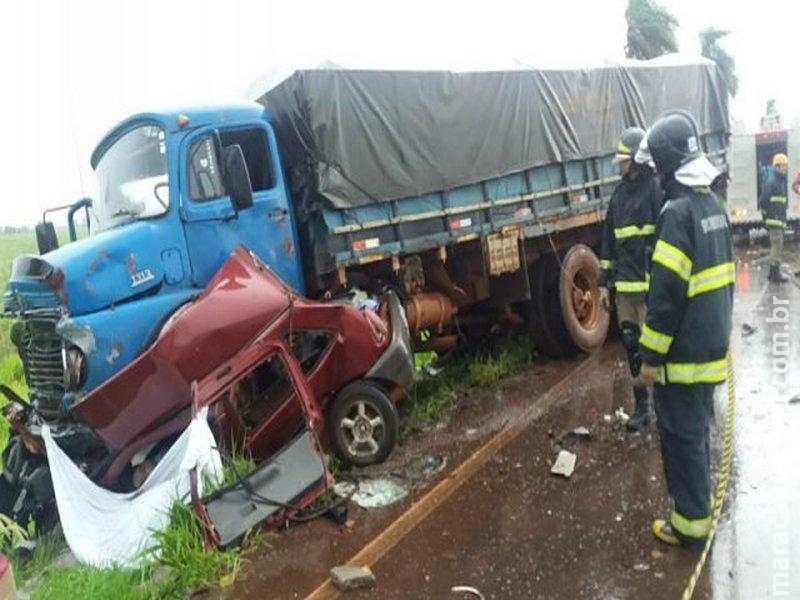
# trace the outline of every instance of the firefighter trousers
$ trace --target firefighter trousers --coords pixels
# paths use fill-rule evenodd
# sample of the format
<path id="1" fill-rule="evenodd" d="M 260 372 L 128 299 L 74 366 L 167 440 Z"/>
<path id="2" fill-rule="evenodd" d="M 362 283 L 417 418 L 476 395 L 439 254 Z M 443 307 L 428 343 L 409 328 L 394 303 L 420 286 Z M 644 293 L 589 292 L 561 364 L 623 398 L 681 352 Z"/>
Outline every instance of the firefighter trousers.
<path id="1" fill-rule="evenodd" d="M 660 439 L 662 459 L 668 491 L 674 503 L 674 510 L 670 517 L 671 526 L 680 536 L 692 540 L 703 540 L 709 533 L 711 521 L 711 483 L 709 429 L 713 411 L 714 385 L 706 384 L 683 385 L 678 383 L 654 386 L 655 409 Z"/>

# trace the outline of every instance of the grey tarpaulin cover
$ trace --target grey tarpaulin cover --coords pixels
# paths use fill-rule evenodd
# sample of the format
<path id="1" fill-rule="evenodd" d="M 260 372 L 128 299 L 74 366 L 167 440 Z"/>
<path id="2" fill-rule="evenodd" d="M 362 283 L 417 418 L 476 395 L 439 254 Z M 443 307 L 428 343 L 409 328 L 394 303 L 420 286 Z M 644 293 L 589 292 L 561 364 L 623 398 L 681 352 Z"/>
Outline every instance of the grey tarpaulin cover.
<path id="1" fill-rule="evenodd" d="M 634 125 L 644 127 L 666 109 L 683 108 L 697 117 L 702 133 L 728 131 L 727 92 L 714 63 L 699 58 L 693 61 L 663 60 L 583 70 L 529 70 L 463 73 L 443 72 L 324 70 L 298 71 L 257 100 L 272 112 L 285 160 L 301 211 L 313 210 L 322 197 L 338 209 L 393 200 L 461 186 L 545 164 L 612 153 L 622 129 Z"/>

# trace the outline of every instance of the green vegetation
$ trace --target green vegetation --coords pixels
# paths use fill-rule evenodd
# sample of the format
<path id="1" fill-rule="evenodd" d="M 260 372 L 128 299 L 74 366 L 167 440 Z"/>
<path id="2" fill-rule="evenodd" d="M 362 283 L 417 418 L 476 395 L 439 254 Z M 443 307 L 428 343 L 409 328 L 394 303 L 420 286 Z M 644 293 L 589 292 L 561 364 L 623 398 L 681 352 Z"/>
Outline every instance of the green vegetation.
<path id="1" fill-rule="evenodd" d="M 628 58 L 647 60 L 669 53 L 678 51 L 675 30 L 678 25 L 678 21 L 669 11 L 652 0 L 629 0 L 625 15 L 628 26 L 625 53 Z"/>
<path id="2" fill-rule="evenodd" d="M 738 90 L 738 78 L 735 72 L 736 66 L 735 60 L 724 48 L 720 46 L 720 41 L 731 32 L 712 27 L 702 30 L 699 34 L 701 45 L 701 54 L 706 57 L 712 60 L 716 63 L 725 82 L 731 96 L 735 97 Z"/>
<path id="3" fill-rule="evenodd" d="M 522 366 L 531 362 L 534 355 L 533 347 L 528 339 L 522 340 L 509 338 L 505 340 L 492 352 L 465 356 L 453 362 L 435 376 L 426 376 L 416 384 L 411 393 L 411 402 L 401 423 L 401 439 L 405 440 L 413 433 L 420 430 L 427 425 L 440 421 L 447 412 L 453 408 L 459 395 L 468 389 L 489 386 L 503 378 L 518 372 Z M 435 354 L 415 355 L 415 365 L 419 373 L 425 373 L 426 367 L 434 362 Z"/>
<path id="4" fill-rule="evenodd" d="M 24 396 L 26 389 L 22 367 L 17 352 L 10 340 L 10 332 L 12 321 L 7 319 L 0 319 L 0 383 L 4 383 L 14 390 Z M 34 231 L 21 231 L 19 232 L 0 232 L 0 291 L 4 291 L 10 274 L 12 261 L 17 256 L 27 253 L 36 253 L 37 249 Z M 0 418 L 0 451 L 5 447 L 8 437 L 8 423 L 4 418 Z M 0 408 L 7 402 L 4 397 L 0 396 Z"/>

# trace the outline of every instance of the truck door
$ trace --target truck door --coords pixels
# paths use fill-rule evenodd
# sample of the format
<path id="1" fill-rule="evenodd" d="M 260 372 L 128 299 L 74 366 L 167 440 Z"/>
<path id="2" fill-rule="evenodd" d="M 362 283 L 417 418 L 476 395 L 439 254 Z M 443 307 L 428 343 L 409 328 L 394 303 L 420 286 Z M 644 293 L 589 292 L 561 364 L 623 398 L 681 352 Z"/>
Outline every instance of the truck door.
<path id="1" fill-rule="evenodd" d="M 789 165 L 787 177 L 789 185 L 787 215 L 789 221 L 795 223 L 794 227 L 796 232 L 797 225 L 796 224 L 800 219 L 800 197 L 792 191 L 791 186 L 800 169 L 800 128 L 789 129 L 787 141 L 787 153 L 789 161 Z"/>
<path id="2" fill-rule="evenodd" d="M 741 224 L 755 222 L 760 220 L 760 214 L 757 207 L 758 194 L 757 187 L 758 168 L 756 150 L 755 136 L 751 134 L 735 134 L 731 139 L 729 158 L 731 180 L 729 184 L 727 206 L 732 223 Z"/>
<path id="3" fill-rule="evenodd" d="M 184 223 L 190 262 L 196 285 L 201 286 L 208 282 L 234 249 L 241 244 L 256 254 L 293 288 L 303 294 L 304 289 L 295 230 L 277 154 L 277 148 L 273 132 L 263 124 L 258 124 L 217 130 L 223 147 L 237 143 L 242 149 L 253 189 L 253 206 L 236 211 L 225 192 L 214 144 L 214 129 L 199 130 L 182 143 L 181 212 Z"/>

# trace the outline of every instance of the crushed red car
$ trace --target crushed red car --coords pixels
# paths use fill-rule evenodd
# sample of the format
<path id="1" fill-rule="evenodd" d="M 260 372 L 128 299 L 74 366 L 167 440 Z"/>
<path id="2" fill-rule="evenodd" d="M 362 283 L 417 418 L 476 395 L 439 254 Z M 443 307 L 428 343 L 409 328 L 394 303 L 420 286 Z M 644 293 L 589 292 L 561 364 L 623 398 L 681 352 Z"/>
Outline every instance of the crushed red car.
<path id="1" fill-rule="evenodd" d="M 248 451 L 259 464 L 289 466 L 294 460 L 305 476 L 295 473 L 297 484 L 278 491 L 285 500 L 274 502 L 279 509 L 296 508 L 306 503 L 330 482 L 322 461 L 319 469 L 312 465 L 322 446 L 330 448 L 345 462 L 361 466 L 384 461 L 395 445 L 398 432 L 398 413 L 393 399 L 399 398 L 413 381 L 412 353 L 406 315 L 393 291 L 360 305 L 349 297 L 320 302 L 298 296 L 255 256 L 241 246 L 236 249 L 197 299 L 179 309 L 165 324 L 156 340 L 135 361 L 72 407 L 71 418 L 60 425 L 54 439 L 93 480 L 110 489 L 128 491 L 138 487 L 189 422 L 197 406 L 209 406 L 209 422 L 220 446 Z M 274 518 L 282 511 L 262 510 L 258 522 Z M 92 439 L 91 443 L 69 444 L 69 438 Z M 204 513 L 221 508 L 212 502 Z M 265 472 L 260 467 L 249 478 L 257 475 Z M 237 537 L 229 531 L 228 542 Z M 35 429 L 27 433 L 35 439 Z"/>

